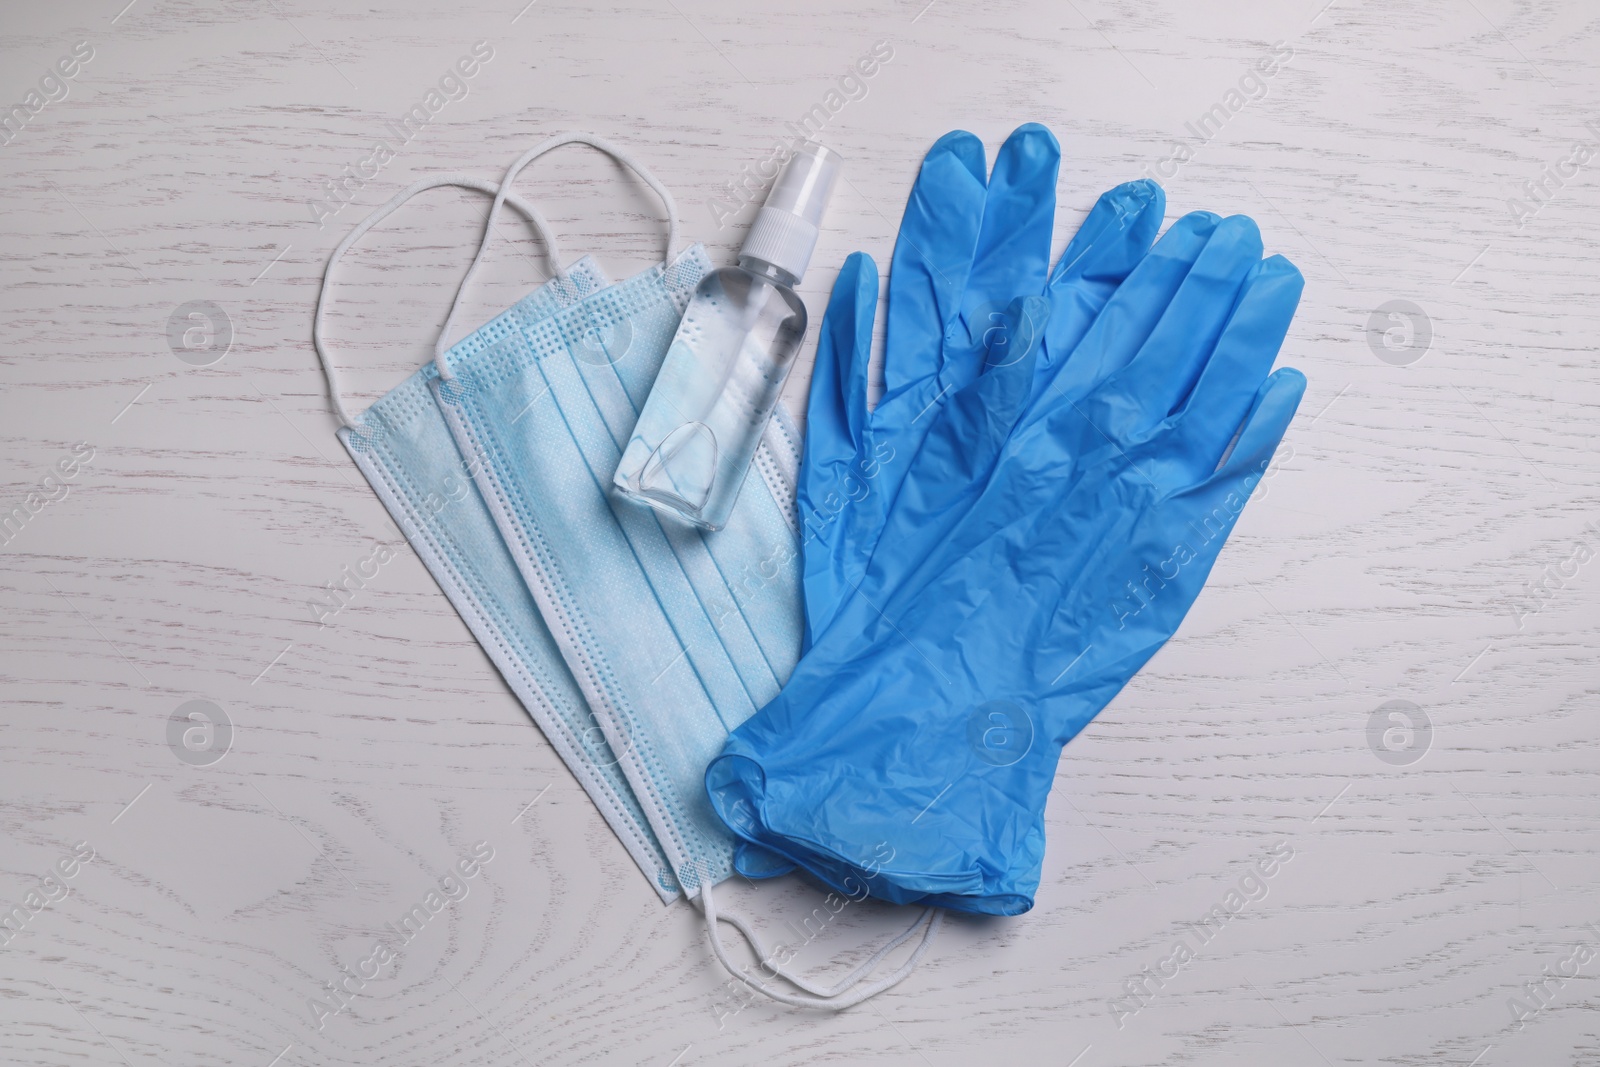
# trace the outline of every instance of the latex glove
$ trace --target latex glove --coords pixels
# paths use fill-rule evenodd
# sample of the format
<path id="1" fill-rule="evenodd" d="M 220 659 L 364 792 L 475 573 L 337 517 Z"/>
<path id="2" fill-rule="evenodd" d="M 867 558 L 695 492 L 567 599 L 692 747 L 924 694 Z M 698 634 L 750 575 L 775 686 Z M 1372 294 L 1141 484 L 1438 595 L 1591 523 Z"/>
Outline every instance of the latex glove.
<path id="1" fill-rule="evenodd" d="M 971 134 L 958 130 L 938 140 L 923 161 L 903 218 L 893 256 L 889 285 L 883 396 L 869 412 L 867 382 L 879 279 L 873 259 L 859 252 L 846 259 L 834 286 L 822 328 L 809 398 L 805 450 L 799 486 L 808 646 L 825 630 L 862 578 L 892 502 L 942 403 L 989 368 L 1015 362 L 1049 318 L 1040 367 L 1048 368 L 1074 348 L 1111 294 L 1146 253 L 1160 228 L 1166 202 L 1160 187 L 1146 180 L 1124 184 L 1101 196 L 1052 270 L 1048 269 L 1060 148 L 1049 129 L 1029 123 L 1015 130 L 1001 148 L 986 183 L 983 144 Z M 1040 294 L 1045 302 L 1026 314 L 1014 298 Z"/>
<path id="2" fill-rule="evenodd" d="M 879 582 L 877 598 L 853 597 L 774 700 L 734 732 L 706 774 L 711 803 L 737 833 L 787 857 L 842 891 L 984 913 L 1015 914 L 1031 907 L 1044 854 L 1043 812 L 1062 749 L 1176 630 L 1292 419 L 1305 378 L 1289 368 L 1268 376 L 1303 288 L 1299 271 L 1279 256 L 1261 262 L 1259 236 L 1251 220 L 1200 215 L 1178 223 L 1114 296 L 1071 356 L 1041 370 L 1042 346 L 973 380 L 942 406 L 898 492 L 870 570 L 899 580 Z M 891 531 L 914 542 L 905 567 L 887 567 Z"/>

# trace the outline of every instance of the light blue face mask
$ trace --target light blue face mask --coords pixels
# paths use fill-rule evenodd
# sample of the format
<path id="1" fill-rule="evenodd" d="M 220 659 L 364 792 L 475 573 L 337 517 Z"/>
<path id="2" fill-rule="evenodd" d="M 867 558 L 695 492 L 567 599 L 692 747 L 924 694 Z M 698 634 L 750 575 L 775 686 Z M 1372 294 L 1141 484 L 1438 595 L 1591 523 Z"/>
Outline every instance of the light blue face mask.
<path id="1" fill-rule="evenodd" d="M 603 726 L 680 883 L 694 896 L 700 884 L 731 875 L 735 840 L 712 811 L 703 784 L 704 769 L 735 727 L 775 696 L 797 660 L 801 640 L 800 571 L 792 502 L 799 447 L 785 421 L 768 433 L 758 465 L 770 491 L 745 494 L 727 529 L 711 535 L 660 523 L 653 512 L 610 497 L 613 472 L 694 288 L 711 264 L 699 246 L 481 347 L 440 352 L 433 389 L 462 453 L 484 457 L 474 474 L 495 521 L 586 699 Z M 673 215 L 671 195 L 625 153 L 595 139 L 566 134 L 541 144 L 515 163 L 502 182 L 502 191 L 528 161 L 564 143 L 590 143 L 635 170 Z"/>
<path id="2" fill-rule="evenodd" d="M 786 1003 L 840 1009 L 903 980 L 927 949 L 938 923 L 928 913 L 844 979 L 827 989 L 782 969 L 742 918 L 724 913 L 719 917 L 739 929 L 769 971 L 805 991 L 801 995 L 779 994 L 732 963 L 718 938 L 712 887 L 735 872 L 736 840 L 710 807 L 703 772 L 734 729 L 775 696 L 798 660 L 803 627 L 794 492 L 799 446 L 785 417 L 774 418 L 755 459 L 768 491 L 743 492 L 725 528 L 710 534 L 660 520 L 655 512 L 611 496 L 613 475 L 693 289 L 711 265 L 698 245 L 671 260 L 675 229 L 670 227 L 664 263 L 481 346 L 438 352 L 432 388 L 462 454 L 483 457 L 474 476 L 502 535 L 592 711 L 598 717 L 681 886 L 702 904 L 716 955 L 741 982 Z M 625 153 L 597 139 L 571 134 L 554 137 L 521 157 L 504 176 L 494 212 L 525 163 L 564 143 L 588 143 L 628 166 L 660 197 L 670 221 L 675 215 L 670 193 Z M 929 924 L 921 946 L 897 972 L 870 984 L 862 980 L 923 922 Z M 492 210 L 479 258 L 492 235 Z"/>
<path id="3" fill-rule="evenodd" d="M 497 194 L 499 185 L 462 175 L 420 180 L 375 211 L 343 240 L 328 260 L 313 326 L 313 341 L 327 377 L 332 402 L 343 424 L 338 437 L 466 624 L 664 901 L 680 894 L 672 869 L 603 734 L 550 635 L 472 478 L 479 463 L 460 454 L 428 386 L 438 374 L 430 363 L 355 417 L 341 400 L 335 367 L 322 342 L 322 324 L 335 263 L 371 227 L 419 192 L 450 184 Z M 458 359 L 521 331 L 605 287 L 606 280 L 587 256 L 454 347 Z M 518 198 L 507 197 L 541 234 L 551 264 L 559 263 L 554 242 L 537 210 Z"/>

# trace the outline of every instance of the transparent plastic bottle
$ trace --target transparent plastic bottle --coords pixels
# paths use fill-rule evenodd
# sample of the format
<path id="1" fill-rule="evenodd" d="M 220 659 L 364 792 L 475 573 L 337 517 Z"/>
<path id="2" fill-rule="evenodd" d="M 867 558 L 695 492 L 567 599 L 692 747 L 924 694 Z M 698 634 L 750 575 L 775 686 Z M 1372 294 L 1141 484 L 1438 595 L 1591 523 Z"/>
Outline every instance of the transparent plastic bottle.
<path id="1" fill-rule="evenodd" d="M 708 530 L 719 530 L 727 521 L 807 330 L 807 310 L 793 290 L 806 268 L 817 237 L 817 227 L 840 163 L 837 153 L 809 141 L 796 150 L 777 179 L 742 248 L 738 266 L 714 270 L 701 281 L 688 306 L 617 469 L 613 482 L 618 493 Z"/>

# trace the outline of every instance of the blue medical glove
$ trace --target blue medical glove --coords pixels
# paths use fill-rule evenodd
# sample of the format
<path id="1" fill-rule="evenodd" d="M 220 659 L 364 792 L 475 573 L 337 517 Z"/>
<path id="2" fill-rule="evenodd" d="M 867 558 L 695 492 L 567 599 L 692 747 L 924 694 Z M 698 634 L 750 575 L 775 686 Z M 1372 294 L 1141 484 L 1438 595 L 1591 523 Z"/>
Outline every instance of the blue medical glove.
<path id="1" fill-rule="evenodd" d="M 810 394 L 806 446 L 799 489 L 800 512 L 806 527 L 803 551 L 808 646 L 823 632 L 860 581 L 892 502 L 940 404 L 989 368 L 1014 362 L 1048 315 L 1041 369 L 1070 353 L 1117 285 L 1144 256 L 1161 224 L 1165 203 L 1160 187 L 1149 181 L 1130 182 L 1102 195 L 1052 271 L 1047 271 L 1060 147 L 1046 128 L 1030 123 L 1013 132 L 1000 150 L 986 184 L 982 142 L 961 130 L 941 138 L 926 155 L 902 220 L 890 274 L 884 365 L 885 390 L 877 406 L 868 412 L 867 377 L 878 289 L 878 274 L 870 256 L 853 254 L 842 267 L 825 314 Z M 1026 314 L 1013 298 L 1038 294 L 1046 301 Z"/>
<path id="2" fill-rule="evenodd" d="M 1050 431 L 1037 425 L 1049 417 L 1074 419 L 1087 394 L 1125 367 L 1148 344 L 1153 352 L 1177 345 L 1192 353 L 1208 354 L 1232 309 L 1241 282 L 1258 263 L 1263 247 L 1254 221 L 1242 216 L 1225 220 L 1210 212 L 1196 212 L 1176 222 L 1118 288 L 1067 359 L 1052 359 L 1042 350 L 1034 376 L 1003 375 L 958 395 L 941 412 L 936 433 L 931 426 L 916 462 L 925 475 L 906 479 L 904 491 L 879 536 L 884 549 L 874 556 L 858 587 L 868 606 L 877 605 L 904 583 L 911 567 L 936 574 L 941 560 L 955 550 L 948 533 L 980 498 L 973 486 L 983 489 L 1000 449 L 1014 433 L 1023 440 Z M 1066 477 L 1057 450 L 1012 448 L 1015 464 L 1038 456 L 1051 478 Z M 1187 380 L 1150 383 L 1147 387 L 1164 397 L 1172 388 L 1187 388 Z M 1015 415 L 1020 427 L 993 414 L 1001 406 Z"/>
<path id="3" fill-rule="evenodd" d="M 1044 367 L 1042 345 L 970 382 L 938 410 L 890 511 L 872 570 L 900 536 L 940 526 L 894 582 L 883 582 L 876 601 L 852 597 L 776 698 L 736 731 L 706 774 L 711 802 L 725 819 L 735 804 L 746 814 L 735 832 L 787 857 L 843 891 L 984 913 L 1015 914 L 1031 908 L 1043 856 L 1043 812 L 1061 750 L 1178 628 L 1291 420 L 1304 388 L 1304 377 L 1289 368 L 1268 376 L 1304 285 L 1298 271 L 1282 257 L 1260 260 L 1259 236 L 1250 220 L 1192 216 L 1177 225 L 1117 293 L 1070 356 Z M 976 495 L 951 486 L 980 480 Z"/>

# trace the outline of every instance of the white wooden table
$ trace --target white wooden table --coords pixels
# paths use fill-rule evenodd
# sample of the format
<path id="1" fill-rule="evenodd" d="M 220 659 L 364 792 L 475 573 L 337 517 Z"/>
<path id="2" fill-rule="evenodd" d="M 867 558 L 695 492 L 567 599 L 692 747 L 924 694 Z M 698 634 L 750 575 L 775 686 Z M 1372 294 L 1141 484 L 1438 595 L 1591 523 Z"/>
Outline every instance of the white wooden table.
<path id="1" fill-rule="evenodd" d="M 226 0 L 68 0 L 0 12 L 0 103 L 20 102 L 0 152 L 0 515 L 23 509 L 0 548 L 5 755 L 0 776 L 0 907 L 25 915 L 0 949 L 0 1061 L 14 1065 L 607 1064 L 1513 1064 L 1600 1063 L 1600 721 L 1600 562 L 1600 367 L 1600 16 L 1583 0 L 1204 2 L 882 0 L 816 3 Z M 1003 921 L 956 918 L 922 969 L 892 993 L 837 1016 L 729 1001 L 694 909 L 662 906 L 409 550 L 319 631 L 306 601 L 398 532 L 340 447 L 308 335 L 324 257 L 351 224 L 417 176 L 449 168 L 494 178 L 515 153 L 554 131 L 585 129 L 630 145 L 678 195 L 684 231 L 729 263 L 751 214 L 714 207 L 721 190 L 817 104 L 848 166 L 802 294 L 818 315 L 840 260 L 859 247 L 885 263 L 917 160 L 939 134 L 963 126 L 994 147 L 1020 121 L 1045 121 L 1064 144 L 1058 248 L 1100 190 L 1145 172 L 1164 177 L 1172 217 L 1196 208 L 1249 213 L 1309 281 L 1284 357 L 1312 381 L 1279 462 L 1177 637 L 1069 749 L 1051 802 L 1045 875 L 1032 913 Z M 354 255 L 329 326 L 358 395 L 373 399 L 423 362 L 476 236 L 482 198 L 442 192 L 397 217 Z M 569 149 L 523 180 L 572 253 L 591 252 L 618 278 L 657 257 L 663 229 L 645 192 L 597 154 Z M 320 1019 L 308 1004 L 480 841 L 493 860 L 342 1012 Z M 545 276 L 532 236 L 513 222 L 468 315 L 479 322 Z M 169 744 L 169 717 L 194 699 L 218 705 L 234 726 L 225 759 L 184 763 Z M 800 963 L 837 969 L 904 917 L 872 906 L 849 910 Z M 391 127 L 482 41 L 491 53 L 407 142 Z M 810 913 L 818 894 L 794 879 L 729 894 L 780 923 Z M 1194 929 L 1273 850 L 1280 858 L 1219 929 Z M 870 79 L 840 82 L 880 40 L 893 54 Z M 785 398 L 799 412 L 807 382 L 802 368 Z"/>

